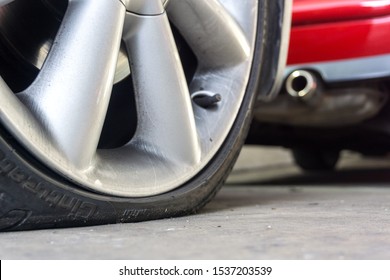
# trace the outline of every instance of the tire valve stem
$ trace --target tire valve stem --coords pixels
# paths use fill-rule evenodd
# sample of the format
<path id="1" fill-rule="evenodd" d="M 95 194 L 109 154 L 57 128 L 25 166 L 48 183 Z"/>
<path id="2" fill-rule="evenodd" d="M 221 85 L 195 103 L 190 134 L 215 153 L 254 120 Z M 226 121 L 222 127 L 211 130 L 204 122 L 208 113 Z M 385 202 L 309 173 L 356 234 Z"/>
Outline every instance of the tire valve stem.
<path id="1" fill-rule="evenodd" d="M 192 95 L 192 100 L 198 105 L 204 108 L 208 108 L 214 106 L 222 100 L 222 96 L 219 94 L 210 94 L 207 92 L 197 92 L 197 93 Z"/>

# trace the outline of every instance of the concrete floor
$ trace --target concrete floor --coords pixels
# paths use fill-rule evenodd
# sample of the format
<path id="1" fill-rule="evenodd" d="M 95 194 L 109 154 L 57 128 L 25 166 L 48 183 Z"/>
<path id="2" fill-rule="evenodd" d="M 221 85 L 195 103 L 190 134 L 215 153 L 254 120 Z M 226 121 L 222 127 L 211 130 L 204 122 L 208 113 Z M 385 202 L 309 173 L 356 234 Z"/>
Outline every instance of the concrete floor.
<path id="1" fill-rule="evenodd" d="M 111 225 L 85 228 L 5 233 L 0 233 L 0 259 L 390 259 L 390 159 L 363 159 L 353 154 L 344 154 L 337 172 L 309 175 L 303 174 L 293 165 L 288 153 L 280 149 L 266 149 L 246 147 L 241 156 L 227 184 L 212 202 L 196 215 L 180 218 L 131 224 Z"/>

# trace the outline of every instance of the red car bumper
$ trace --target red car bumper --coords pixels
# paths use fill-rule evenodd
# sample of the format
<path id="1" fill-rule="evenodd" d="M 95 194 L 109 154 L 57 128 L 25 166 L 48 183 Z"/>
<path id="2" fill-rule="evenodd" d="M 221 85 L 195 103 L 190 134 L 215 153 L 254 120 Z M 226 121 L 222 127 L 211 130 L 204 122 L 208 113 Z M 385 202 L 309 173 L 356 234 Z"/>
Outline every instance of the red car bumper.
<path id="1" fill-rule="evenodd" d="M 349 59 L 372 56 L 390 54 L 390 1 L 376 0 L 305 0 L 294 0 L 293 15 L 289 55 L 288 60 L 288 65 L 308 63 Z"/>

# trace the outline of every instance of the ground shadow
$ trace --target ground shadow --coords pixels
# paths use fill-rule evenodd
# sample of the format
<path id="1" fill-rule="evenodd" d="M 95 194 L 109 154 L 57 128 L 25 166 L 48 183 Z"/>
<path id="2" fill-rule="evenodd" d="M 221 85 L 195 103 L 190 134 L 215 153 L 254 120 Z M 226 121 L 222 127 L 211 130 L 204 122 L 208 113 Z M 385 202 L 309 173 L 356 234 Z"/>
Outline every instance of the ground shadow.
<path id="1" fill-rule="evenodd" d="M 231 209 L 232 210 L 243 207 L 249 207 L 257 205 L 264 206 L 278 202 L 283 203 L 297 199 L 306 200 L 309 206 L 316 200 L 316 193 L 310 192 L 305 192 L 304 189 L 311 188 L 322 188 L 326 187 L 333 188 L 379 188 L 390 188 L 390 168 L 368 169 L 361 168 L 357 169 L 347 169 L 325 172 L 313 172 L 282 176 L 264 180 L 260 179 L 247 182 L 229 184 L 225 185 L 224 190 L 205 208 L 200 213 L 213 213 Z M 270 187 L 276 187 L 274 193 Z M 255 195 L 248 195 L 252 190 Z M 280 191 L 282 187 L 286 190 Z M 236 191 L 242 188 L 242 191 Z"/>
<path id="2" fill-rule="evenodd" d="M 300 186 L 312 186 L 312 187 L 328 185 L 342 185 L 348 187 L 354 187 L 372 185 L 383 185 L 385 183 L 389 183 L 390 188 L 390 168 L 368 169 L 361 169 L 346 169 L 333 171 L 315 172 L 304 172 L 304 173 L 278 177 L 270 179 L 247 182 L 243 182 L 242 185 L 251 186 L 268 186 L 272 185 L 283 186 L 291 185 Z"/>

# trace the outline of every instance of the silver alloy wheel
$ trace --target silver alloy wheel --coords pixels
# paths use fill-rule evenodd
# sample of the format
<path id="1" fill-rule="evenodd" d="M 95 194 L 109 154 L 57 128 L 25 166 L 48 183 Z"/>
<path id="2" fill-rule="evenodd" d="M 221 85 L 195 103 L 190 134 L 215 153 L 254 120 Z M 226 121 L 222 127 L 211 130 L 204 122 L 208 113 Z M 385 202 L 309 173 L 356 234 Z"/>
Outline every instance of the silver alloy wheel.
<path id="1" fill-rule="evenodd" d="M 48 166 L 79 185 L 101 193 L 129 197 L 143 197 L 165 193 L 187 182 L 202 170 L 219 150 L 235 120 L 241 105 L 249 78 L 255 43 L 258 0 L 168 0 L 127 1 L 113 0 L 70 0 L 56 37 L 37 77 L 30 86 L 20 92 L 13 92 L 4 80 L 0 78 L 0 120 L 23 146 Z M 126 47 L 134 88 L 137 116 L 137 124 L 134 136 L 125 145 L 112 149 L 97 149 L 106 115 L 114 82 L 120 80 L 115 74 L 125 72 L 122 68 L 127 57 L 120 50 L 122 40 Z M 197 58 L 197 67 L 191 81 L 187 83 L 170 23 L 179 31 Z M 203 93 L 220 95 L 222 99 L 209 107 L 199 106 L 192 97 Z M 18 1 L 0 0 L 0 10 Z"/>

